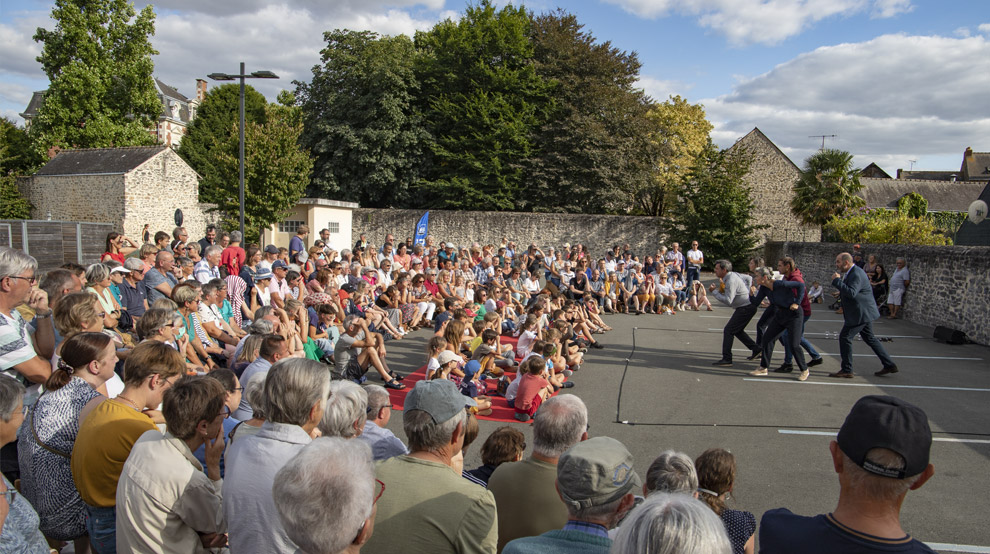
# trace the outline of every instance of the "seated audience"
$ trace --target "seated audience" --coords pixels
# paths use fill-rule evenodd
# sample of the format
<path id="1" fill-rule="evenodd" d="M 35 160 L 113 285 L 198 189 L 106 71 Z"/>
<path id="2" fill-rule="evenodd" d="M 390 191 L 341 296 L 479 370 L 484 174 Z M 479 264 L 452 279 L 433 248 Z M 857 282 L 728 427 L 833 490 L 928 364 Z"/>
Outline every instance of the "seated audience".
<path id="1" fill-rule="evenodd" d="M 52 552 L 39 528 L 39 517 L 32 505 L 24 496 L 19 494 L 12 483 L 4 476 L 0 476 L 0 552 L 24 554 L 47 554 Z M 25 389 L 17 380 L 0 376 L 0 447 L 5 446 L 16 440 L 17 431 L 24 421 L 23 408 Z"/>
<path id="2" fill-rule="evenodd" d="M 368 398 L 367 409 L 367 417 L 363 431 L 358 437 L 368 443 L 371 448 L 373 458 L 375 462 L 408 453 L 408 447 L 386 427 L 390 420 L 392 413 L 392 405 L 390 397 L 386 389 L 378 385 L 367 385 L 363 388 L 367 393 Z"/>
<path id="3" fill-rule="evenodd" d="M 644 497 L 659 492 L 688 494 L 697 497 L 698 477 L 695 466 L 690 457 L 683 453 L 667 450 L 660 454 L 649 467 L 643 487 Z"/>
<path id="4" fill-rule="evenodd" d="M 504 463 L 517 462 L 521 460 L 526 446 L 524 433 L 511 426 L 502 426 L 493 431 L 485 441 L 481 448 L 482 466 L 464 472 L 464 476 L 473 482 L 486 487 L 491 476 L 495 469 Z"/>
<path id="5" fill-rule="evenodd" d="M 712 509 L 721 519 L 726 529 L 732 548 L 733 554 L 753 554 L 755 547 L 754 535 L 756 528 L 755 518 L 751 512 L 730 509 L 726 507 L 726 501 L 734 487 L 736 474 L 735 458 L 729 451 L 719 448 L 712 448 L 701 454 L 694 462 L 698 477 L 698 498 Z"/>
<path id="6" fill-rule="evenodd" d="M 731 547 L 724 528 L 718 517 L 704 504 L 691 496 L 684 494 L 657 493 L 650 496 L 630 513 L 617 533 L 610 553 L 615 554 L 639 554 L 646 553 L 669 554 L 730 554 Z"/>
<path id="7" fill-rule="evenodd" d="M 323 436 L 333 436 L 345 438 L 354 438 L 360 435 L 363 431 L 367 417 L 368 395 L 361 386 L 349 381 L 332 381 L 330 387 L 330 395 L 327 401 L 323 417 L 318 427 Z"/>

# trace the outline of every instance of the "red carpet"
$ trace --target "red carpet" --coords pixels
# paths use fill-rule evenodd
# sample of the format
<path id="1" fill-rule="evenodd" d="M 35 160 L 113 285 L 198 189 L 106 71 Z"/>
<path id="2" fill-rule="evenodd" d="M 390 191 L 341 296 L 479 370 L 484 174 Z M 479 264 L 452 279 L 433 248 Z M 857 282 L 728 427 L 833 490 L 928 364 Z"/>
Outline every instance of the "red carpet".
<path id="1" fill-rule="evenodd" d="M 487 416 L 477 416 L 478 419 L 494 421 L 519 423 L 514 416 L 515 412 L 513 408 L 509 407 L 504 397 L 493 395 L 497 380 L 488 378 L 487 382 L 488 394 L 492 402 L 492 413 Z M 426 366 L 424 365 L 411 374 L 406 376 L 403 382 L 408 388 L 401 390 L 388 389 L 394 410 L 403 410 L 405 397 L 418 381 L 424 379 Z M 515 349 L 518 339 L 510 336 L 501 336 L 502 345 L 509 344 Z"/>

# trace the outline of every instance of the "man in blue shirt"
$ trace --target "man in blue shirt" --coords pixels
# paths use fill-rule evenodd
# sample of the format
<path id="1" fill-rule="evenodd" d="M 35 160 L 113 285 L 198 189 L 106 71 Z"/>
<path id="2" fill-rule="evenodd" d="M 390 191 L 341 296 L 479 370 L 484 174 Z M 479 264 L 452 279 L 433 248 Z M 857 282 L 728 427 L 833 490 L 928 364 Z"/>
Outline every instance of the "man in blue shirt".
<path id="1" fill-rule="evenodd" d="M 299 253 L 306 251 L 304 240 L 308 235 L 310 231 L 308 226 L 304 224 L 299 226 L 296 231 L 296 234 L 290 239 L 289 248 L 289 258 L 291 262 L 298 263 L 297 257 Z"/>
<path id="2" fill-rule="evenodd" d="M 386 427 L 390 419 L 392 412 L 391 398 L 385 388 L 378 385 L 367 385 L 363 388 L 368 394 L 367 417 L 362 434 L 355 438 L 367 442 L 371 448 L 374 461 L 380 461 L 396 456 L 408 454 L 408 447 Z"/>

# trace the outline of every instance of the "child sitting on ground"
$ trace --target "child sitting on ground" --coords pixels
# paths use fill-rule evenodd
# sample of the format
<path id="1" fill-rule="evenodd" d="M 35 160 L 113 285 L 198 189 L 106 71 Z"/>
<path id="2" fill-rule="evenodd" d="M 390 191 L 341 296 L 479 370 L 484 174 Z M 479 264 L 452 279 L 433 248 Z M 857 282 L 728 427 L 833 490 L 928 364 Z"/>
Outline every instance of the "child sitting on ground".
<path id="1" fill-rule="evenodd" d="M 808 295 L 811 302 L 818 303 L 823 303 L 823 291 L 822 287 L 818 281 L 814 281 L 808 291 Z"/>
<path id="2" fill-rule="evenodd" d="M 487 373 L 494 376 L 498 376 L 502 375 L 505 369 L 512 369 L 515 365 L 514 354 L 510 345 L 500 346 L 498 342 L 499 336 L 495 330 L 491 329 L 485 329 L 481 335 L 481 342 L 473 352 L 472 359 L 480 362 L 483 373 Z"/>
<path id="3" fill-rule="evenodd" d="M 544 400 L 552 394 L 553 388 L 543 375 L 546 371 L 545 361 L 540 356 L 533 356 L 527 360 L 528 372 L 515 379 L 518 384 L 513 404 L 516 419 L 525 422 L 530 420 Z"/>
<path id="4" fill-rule="evenodd" d="M 442 352 L 447 351 L 447 342 L 445 338 L 441 336 L 434 336 L 429 340 L 427 345 L 428 361 L 425 373 L 426 379 L 429 380 L 437 369 L 441 368 L 438 357 Z"/>
<path id="5" fill-rule="evenodd" d="M 473 360 L 466 363 L 463 369 L 464 377 L 459 386 L 461 393 L 466 396 L 474 398 L 477 404 L 475 413 L 479 415 L 489 415 L 492 413 L 491 406 L 491 400 L 487 395 L 481 394 L 487 391 L 487 386 L 481 378 L 481 366 L 478 361 Z"/>
<path id="6" fill-rule="evenodd" d="M 528 355 L 532 348 L 533 341 L 542 338 L 542 330 L 537 327 L 537 316 L 533 314 L 529 314 L 521 328 L 522 332 L 517 343 L 517 355 L 524 358 Z"/>

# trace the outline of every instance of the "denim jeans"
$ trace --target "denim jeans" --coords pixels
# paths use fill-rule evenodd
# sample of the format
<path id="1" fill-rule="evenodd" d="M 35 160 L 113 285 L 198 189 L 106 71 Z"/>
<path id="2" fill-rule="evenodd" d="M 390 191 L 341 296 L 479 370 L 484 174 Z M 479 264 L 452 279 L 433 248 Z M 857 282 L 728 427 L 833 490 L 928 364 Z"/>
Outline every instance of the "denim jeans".
<path id="1" fill-rule="evenodd" d="M 789 337 L 789 331 L 785 331 L 780 340 L 784 347 L 784 363 L 788 364 L 792 363 L 793 353 L 791 349 Z M 816 359 L 821 357 L 819 353 L 816 350 L 803 335 L 800 342 L 801 347 L 811 356 L 811 359 Z M 810 317 L 810 315 L 806 315 L 802 320 L 806 323 Z"/>
<path id="2" fill-rule="evenodd" d="M 116 538 L 115 507 L 104 508 L 91 506 L 87 505 L 86 528 L 90 538 L 91 549 L 97 554 L 116 554 Z"/>

